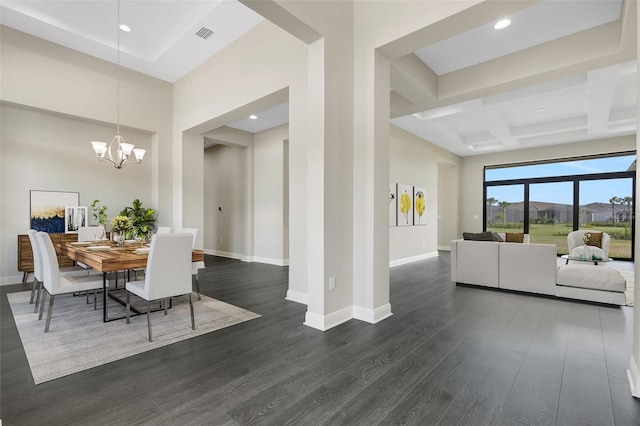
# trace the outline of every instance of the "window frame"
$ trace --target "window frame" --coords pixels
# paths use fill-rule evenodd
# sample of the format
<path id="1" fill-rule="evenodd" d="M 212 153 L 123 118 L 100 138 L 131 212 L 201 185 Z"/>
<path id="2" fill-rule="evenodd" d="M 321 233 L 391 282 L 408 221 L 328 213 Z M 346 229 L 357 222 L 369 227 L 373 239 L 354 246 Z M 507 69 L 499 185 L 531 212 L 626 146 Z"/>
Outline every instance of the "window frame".
<path id="1" fill-rule="evenodd" d="M 589 159 L 631 155 L 636 153 L 627 151 L 620 153 L 585 157 L 575 157 L 545 161 L 515 163 L 500 165 L 484 166 L 483 171 L 483 231 L 487 230 L 487 188 L 496 186 L 523 185 L 523 225 L 524 233 L 529 233 L 530 218 L 529 213 L 529 186 L 533 184 L 563 182 L 573 182 L 573 231 L 578 230 L 580 210 L 579 208 L 580 182 L 594 180 L 623 179 L 632 178 L 632 202 L 634 207 L 631 213 L 631 258 L 616 258 L 614 259 L 635 261 L 635 206 L 636 170 L 631 170 L 616 172 L 611 172 L 543 177 L 486 181 L 486 170 L 491 169 L 529 165 L 557 163 Z"/>

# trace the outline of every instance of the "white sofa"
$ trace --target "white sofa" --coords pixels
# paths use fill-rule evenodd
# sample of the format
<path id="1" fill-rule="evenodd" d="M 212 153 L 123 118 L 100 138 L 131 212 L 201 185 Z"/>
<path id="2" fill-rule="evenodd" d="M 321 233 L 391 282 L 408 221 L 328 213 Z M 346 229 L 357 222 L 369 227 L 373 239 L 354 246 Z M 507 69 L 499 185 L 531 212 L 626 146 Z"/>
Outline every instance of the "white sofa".
<path id="1" fill-rule="evenodd" d="M 558 267 L 556 246 L 551 244 L 536 244 L 457 240 L 451 241 L 451 280 L 460 283 L 512 290 L 618 305 L 626 305 L 624 277 L 617 271 L 588 264 L 573 265 Z"/>

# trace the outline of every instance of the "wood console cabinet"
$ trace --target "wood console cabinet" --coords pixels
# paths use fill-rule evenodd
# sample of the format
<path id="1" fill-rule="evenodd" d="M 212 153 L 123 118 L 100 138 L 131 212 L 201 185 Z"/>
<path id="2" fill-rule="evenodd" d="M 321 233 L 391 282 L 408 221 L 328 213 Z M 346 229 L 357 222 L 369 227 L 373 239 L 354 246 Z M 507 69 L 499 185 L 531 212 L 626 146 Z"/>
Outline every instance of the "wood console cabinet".
<path id="1" fill-rule="evenodd" d="M 28 235 L 19 233 L 17 246 L 18 250 L 18 271 L 23 272 L 23 282 L 27 281 L 29 273 L 33 272 L 33 253 Z M 78 235 L 76 234 L 55 233 L 51 233 L 50 236 L 53 243 L 60 243 L 73 242 L 77 241 Z M 59 264 L 61 267 L 68 266 L 73 266 L 75 262 L 66 256 L 60 256 L 59 254 L 58 259 Z"/>

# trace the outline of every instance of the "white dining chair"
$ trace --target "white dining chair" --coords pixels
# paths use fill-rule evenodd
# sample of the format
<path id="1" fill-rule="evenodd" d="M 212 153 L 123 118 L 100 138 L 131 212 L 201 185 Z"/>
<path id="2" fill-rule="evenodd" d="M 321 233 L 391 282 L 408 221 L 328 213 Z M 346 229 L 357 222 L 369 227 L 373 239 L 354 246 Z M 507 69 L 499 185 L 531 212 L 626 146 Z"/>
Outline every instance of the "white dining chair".
<path id="1" fill-rule="evenodd" d="M 167 315 L 167 300 L 174 297 L 185 295 L 189 296 L 192 329 L 195 330 L 195 322 L 192 298 L 191 266 L 192 252 L 192 235 L 187 233 L 175 233 L 171 234 L 156 234 L 151 243 L 145 273 L 145 280 L 126 282 L 126 312 L 127 324 L 130 324 L 130 297 L 131 293 L 147 301 L 147 320 L 149 341 L 152 342 L 151 307 L 151 301 L 164 301 L 164 314 Z"/>
<path id="2" fill-rule="evenodd" d="M 158 227 L 156 230 L 156 234 L 168 234 L 172 233 L 172 228 L 170 227 Z"/>
<path id="3" fill-rule="evenodd" d="M 205 263 L 202 261 L 192 262 L 192 279 L 195 283 L 196 291 L 198 296 L 198 300 L 201 300 L 201 297 L 199 283 L 198 270 L 205 268 Z M 195 249 L 196 241 L 198 232 L 198 228 L 182 228 L 181 232 L 190 233 L 193 237 L 192 249 Z"/>
<path id="4" fill-rule="evenodd" d="M 82 242 L 83 241 L 92 241 L 104 239 L 106 238 L 106 234 L 104 226 L 100 225 L 96 226 L 78 227 L 78 241 Z"/>
<path id="5" fill-rule="evenodd" d="M 45 326 L 45 334 L 49 331 L 55 297 L 57 295 L 88 291 L 94 290 L 94 309 L 96 309 L 96 294 L 97 290 L 101 289 L 103 284 L 102 279 L 99 275 L 90 275 L 86 274 L 78 275 L 61 275 L 54 246 L 49 235 L 43 232 L 38 232 L 36 236 L 42 258 L 43 276 L 43 286 L 45 291 L 40 302 L 40 307 L 39 320 L 42 319 L 47 292 L 50 296 L 46 323 Z"/>
<path id="6" fill-rule="evenodd" d="M 40 296 L 42 291 L 43 273 L 43 269 L 42 256 L 39 243 L 37 239 L 37 231 L 30 229 L 27 233 L 31 246 L 33 255 L 34 279 L 31 293 L 30 304 L 34 304 L 34 294 L 35 296 L 35 300 L 34 313 L 36 313 L 38 309 Z M 59 267 L 60 275 L 86 275 L 91 272 L 78 266 L 70 266 L 68 267 Z"/>
<path id="7" fill-rule="evenodd" d="M 106 236 L 105 230 L 103 226 L 95 226 L 91 227 L 78 227 L 78 242 L 94 241 L 103 238 L 103 236 Z M 81 262 L 76 262 L 77 265 L 87 270 L 91 270 L 91 267 Z"/>

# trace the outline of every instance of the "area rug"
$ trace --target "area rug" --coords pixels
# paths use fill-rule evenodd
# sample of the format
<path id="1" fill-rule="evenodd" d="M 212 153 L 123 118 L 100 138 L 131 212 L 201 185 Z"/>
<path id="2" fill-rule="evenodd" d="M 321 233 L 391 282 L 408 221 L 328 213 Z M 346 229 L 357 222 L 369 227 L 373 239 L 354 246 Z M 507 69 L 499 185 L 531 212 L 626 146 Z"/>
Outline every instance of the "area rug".
<path id="1" fill-rule="evenodd" d="M 161 312 L 151 313 L 154 342 L 148 342 L 147 319 L 146 314 L 131 318 L 131 324 L 127 325 L 125 319 L 102 323 L 102 309 L 94 310 L 93 303 L 87 304 L 84 297 L 66 295 L 56 296 L 50 332 L 44 333 L 46 314 L 38 321 L 38 314 L 33 314 L 33 305 L 29 305 L 30 291 L 6 294 L 26 354 L 35 384 L 38 384 L 154 349 L 260 317 L 260 315 L 203 295 L 201 301 L 193 294 L 196 327 L 195 331 L 191 329 L 191 324 L 188 297 L 174 298 L 173 305 L 166 316 Z M 124 315 L 124 307 L 110 300 L 109 314 L 115 316 Z"/>
<path id="2" fill-rule="evenodd" d="M 622 274 L 626 281 L 626 288 L 625 292 L 626 300 L 626 306 L 634 306 L 634 271 L 620 270 L 619 272 Z"/>

